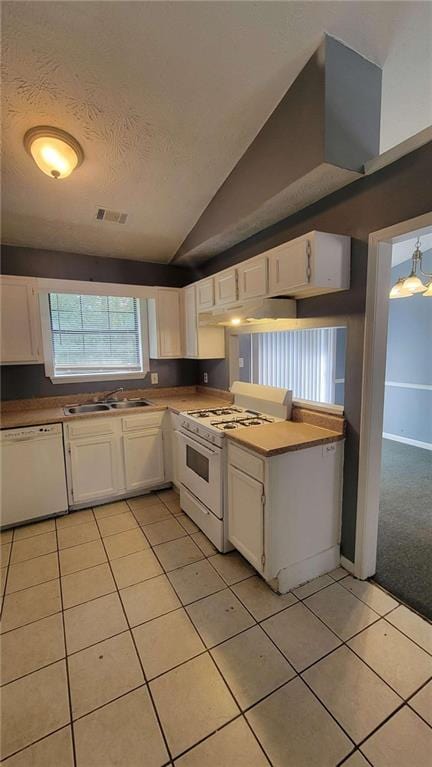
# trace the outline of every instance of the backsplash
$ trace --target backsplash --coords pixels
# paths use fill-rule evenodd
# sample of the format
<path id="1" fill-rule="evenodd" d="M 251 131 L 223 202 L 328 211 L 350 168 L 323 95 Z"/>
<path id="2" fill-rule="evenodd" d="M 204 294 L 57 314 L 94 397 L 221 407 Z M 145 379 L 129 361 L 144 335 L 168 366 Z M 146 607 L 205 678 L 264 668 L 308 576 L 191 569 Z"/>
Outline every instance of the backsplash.
<path id="1" fill-rule="evenodd" d="M 53 384 L 50 379 L 46 377 L 44 365 L 10 365 L 1 367 L 1 400 L 8 400 L 24 399 L 34 397 L 63 395 L 101 391 L 109 391 L 121 386 L 127 390 L 150 387 L 156 389 L 160 387 L 187 386 L 198 384 L 198 364 L 196 360 L 178 359 L 172 360 L 150 360 L 150 371 L 143 379 L 131 379 L 102 382 L 101 381 L 63 384 Z M 151 385 L 150 372 L 157 372 L 159 380 L 157 385 Z"/>

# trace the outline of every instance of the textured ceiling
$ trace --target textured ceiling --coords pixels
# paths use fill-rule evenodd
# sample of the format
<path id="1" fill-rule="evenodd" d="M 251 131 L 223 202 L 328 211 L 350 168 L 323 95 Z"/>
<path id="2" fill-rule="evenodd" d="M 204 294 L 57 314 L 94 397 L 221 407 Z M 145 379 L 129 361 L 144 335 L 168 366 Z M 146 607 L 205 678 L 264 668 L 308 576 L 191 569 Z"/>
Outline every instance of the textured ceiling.
<path id="1" fill-rule="evenodd" d="M 382 147 L 387 148 L 430 123 L 430 73 L 432 4 L 412 2 L 127 2 L 3 2 L 3 241 L 7 243 L 151 261 L 169 261 L 215 193 L 327 31 L 384 68 Z M 24 131 L 37 124 L 52 124 L 71 132 L 84 147 L 85 163 L 68 179 L 58 183 L 41 174 L 22 147 Z M 95 221 L 97 206 L 128 212 L 128 224 L 120 225 Z"/>

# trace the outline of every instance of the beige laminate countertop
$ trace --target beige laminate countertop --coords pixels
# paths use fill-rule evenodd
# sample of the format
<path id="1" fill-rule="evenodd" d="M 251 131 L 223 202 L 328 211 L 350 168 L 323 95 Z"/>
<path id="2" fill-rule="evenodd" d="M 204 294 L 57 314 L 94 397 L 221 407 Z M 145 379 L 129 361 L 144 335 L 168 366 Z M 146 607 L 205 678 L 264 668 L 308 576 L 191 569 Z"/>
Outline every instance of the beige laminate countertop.
<path id="1" fill-rule="evenodd" d="M 6 410 L 1 413 L 1 429 L 16 428 L 37 425 L 64 422 L 92 418 L 114 417 L 159 411 L 169 409 L 176 413 L 188 410 L 223 407 L 227 405 L 227 399 L 206 395 L 198 392 L 194 394 L 184 394 L 163 396 L 145 397 L 152 404 L 147 406 L 134 408 L 130 410 L 115 409 L 99 412 L 65 415 L 64 408 L 68 405 L 28 409 Z M 70 398 L 70 404 L 73 404 L 73 394 Z"/>
<path id="2" fill-rule="evenodd" d="M 228 439 L 244 447 L 259 453 L 265 457 L 269 457 L 322 444 L 343 440 L 345 435 L 334 431 L 302 422 L 284 421 L 265 425 L 255 426 L 230 432 L 224 432 Z"/>

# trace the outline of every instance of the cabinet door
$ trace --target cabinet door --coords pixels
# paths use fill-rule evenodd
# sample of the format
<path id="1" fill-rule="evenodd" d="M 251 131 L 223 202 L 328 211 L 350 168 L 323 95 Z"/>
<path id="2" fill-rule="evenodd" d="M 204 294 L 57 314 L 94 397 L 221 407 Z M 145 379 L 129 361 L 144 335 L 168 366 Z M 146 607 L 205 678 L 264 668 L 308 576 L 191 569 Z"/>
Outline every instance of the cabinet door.
<path id="1" fill-rule="evenodd" d="M 146 429 L 145 431 L 132 433 L 123 435 L 124 459 L 126 482 L 127 491 L 133 491 L 159 485 L 164 482 L 163 442 L 161 429 Z"/>
<path id="2" fill-rule="evenodd" d="M 203 280 L 197 283 L 197 307 L 199 311 L 207 310 L 213 308 L 214 304 L 214 287 L 213 278 Z"/>
<path id="3" fill-rule="evenodd" d="M 308 250 L 309 246 L 307 239 L 303 239 L 282 245 L 271 252 L 269 256 L 269 294 L 276 295 L 283 293 L 288 293 L 301 287 L 307 286 L 310 282 Z"/>
<path id="4" fill-rule="evenodd" d="M 159 289 L 157 295 L 157 330 L 159 342 L 159 357 L 164 358 L 176 358 L 181 357 L 181 315 L 180 290 Z"/>
<path id="5" fill-rule="evenodd" d="M 196 357 L 198 353 L 197 320 L 196 301 L 195 286 L 192 285 L 184 289 L 184 301 L 185 339 L 185 354 L 186 358 L 191 357 Z"/>
<path id="6" fill-rule="evenodd" d="M 215 276 L 215 302 L 217 306 L 233 303 L 237 301 L 237 278 L 235 269 L 230 269 Z"/>
<path id="7" fill-rule="evenodd" d="M 114 435 L 103 435 L 72 440 L 70 444 L 71 493 L 73 504 L 80 504 L 102 498 L 114 496 L 122 492 L 122 486 L 120 471 L 121 461 L 118 446 L 118 438 Z"/>
<path id="8" fill-rule="evenodd" d="M 0 283 L 1 295 L 1 362 L 6 364 L 15 363 L 28 363 L 41 361 L 40 340 L 40 320 L 38 308 L 38 299 L 35 280 L 17 277 L 9 277 L 3 276 Z"/>
<path id="9" fill-rule="evenodd" d="M 264 538 L 264 524 L 263 485 L 259 482 L 231 465 L 229 465 L 228 474 L 228 537 L 231 542 L 255 568 L 258 572 L 263 572 Z"/>
<path id="10" fill-rule="evenodd" d="M 257 297 L 265 296 L 267 293 L 267 259 L 265 256 L 258 259 L 255 259 L 237 267 L 238 277 L 239 299 L 244 300 Z"/>

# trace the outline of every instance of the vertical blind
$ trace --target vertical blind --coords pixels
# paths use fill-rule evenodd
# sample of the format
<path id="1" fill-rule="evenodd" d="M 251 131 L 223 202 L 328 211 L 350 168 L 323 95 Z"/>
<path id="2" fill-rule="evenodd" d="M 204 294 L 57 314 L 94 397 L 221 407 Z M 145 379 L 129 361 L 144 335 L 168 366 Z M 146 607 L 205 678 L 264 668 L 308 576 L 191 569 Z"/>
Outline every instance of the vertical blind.
<path id="1" fill-rule="evenodd" d="M 336 336 L 337 328 L 321 328 L 308 330 L 261 333 L 252 334 L 252 357 L 253 383 L 290 388 L 295 398 L 327 403 L 335 403 Z"/>
<path id="2" fill-rule="evenodd" d="M 53 349 L 54 371 L 56 375 L 71 375 L 95 373 L 112 373 L 142 371 L 140 331 L 139 301 L 132 297 L 121 297 L 52 293 L 49 296 L 50 317 Z"/>

